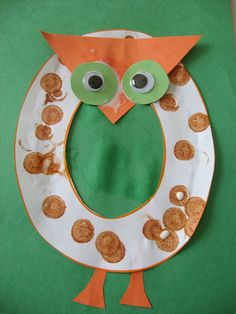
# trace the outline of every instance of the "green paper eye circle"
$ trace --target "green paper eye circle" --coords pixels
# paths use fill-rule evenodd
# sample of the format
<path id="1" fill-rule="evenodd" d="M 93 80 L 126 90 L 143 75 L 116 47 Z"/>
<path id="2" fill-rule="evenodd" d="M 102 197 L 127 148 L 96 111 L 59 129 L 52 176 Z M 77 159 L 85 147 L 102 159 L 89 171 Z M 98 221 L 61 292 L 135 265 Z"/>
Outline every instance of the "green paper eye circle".
<path id="1" fill-rule="evenodd" d="M 126 95 L 130 100 L 136 103 L 141 104 L 148 104 L 156 101 L 162 97 L 165 93 L 169 85 L 169 79 L 166 73 L 159 63 L 151 60 L 144 60 L 136 63 L 131 66 L 126 72 L 123 78 L 123 88 Z M 134 86 L 134 79 L 139 76 L 146 76 L 146 85 L 141 87 Z"/>
<path id="2" fill-rule="evenodd" d="M 83 63 L 78 66 L 73 72 L 71 78 L 71 83 L 72 89 L 76 96 L 82 101 L 88 104 L 95 105 L 103 105 L 109 102 L 115 96 L 117 89 L 118 82 L 117 77 L 114 71 L 107 65 L 103 63 L 97 62 L 89 62 L 87 63 Z M 103 84 L 100 88 L 94 88 L 91 86 L 88 86 L 88 83 L 94 73 L 97 81 L 99 77 L 103 80 Z M 94 79 L 95 87 L 98 82 L 95 82 L 95 78 Z"/>

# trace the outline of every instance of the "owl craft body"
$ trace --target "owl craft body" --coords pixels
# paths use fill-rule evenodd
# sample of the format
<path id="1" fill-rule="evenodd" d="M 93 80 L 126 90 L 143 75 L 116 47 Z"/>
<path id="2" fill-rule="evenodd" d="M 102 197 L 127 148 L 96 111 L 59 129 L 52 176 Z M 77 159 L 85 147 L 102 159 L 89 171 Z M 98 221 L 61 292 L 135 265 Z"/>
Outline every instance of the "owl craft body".
<path id="1" fill-rule="evenodd" d="M 64 255 L 81 264 L 96 269 L 87 287 L 73 300 L 80 303 L 101 308 L 105 307 L 103 288 L 106 272 L 131 272 L 130 283 L 120 303 L 136 306 L 151 307 L 143 286 L 143 271 L 163 263 L 177 253 L 189 240 L 196 229 L 206 206 L 214 169 L 214 148 L 209 120 L 203 100 L 194 82 L 181 61 L 201 36 L 184 36 L 152 38 L 146 34 L 125 30 L 99 31 L 85 36 L 74 36 L 43 33 L 43 35 L 56 54 L 51 57 L 38 73 L 31 86 L 25 99 L 18 122 L 15 145 L 15 161 L 17 177 L 23 200 L 32 224 L 45 240 Z M 84 204 L 74 186 L 66 163 L 66 144 L 71 123 L 81 103 L 97 107 L 114 126 L 136 106 L 150 106 L 160 121 L 163 134 L 164 158 L 161 178 L 156 193 L 141 207 L 113 219 L 106 218 L 96 213 Z"/>

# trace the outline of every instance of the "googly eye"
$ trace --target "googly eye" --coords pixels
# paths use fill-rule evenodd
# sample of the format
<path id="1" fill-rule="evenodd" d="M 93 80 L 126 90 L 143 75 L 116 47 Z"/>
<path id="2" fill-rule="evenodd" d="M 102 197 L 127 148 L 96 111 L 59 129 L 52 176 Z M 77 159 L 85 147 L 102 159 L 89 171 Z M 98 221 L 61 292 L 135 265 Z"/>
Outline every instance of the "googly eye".
<path id="1" fill-rule="evenodd" d="M 155 82 L 154 78 L 152 74 L 147 72 L 139 72 L 141 73 L 137 73 L 131 78 L 130 83 L 131 86 L 134 91 L 138 93 L 146 93 L 153 89 Z"/>
<path id="2" fill-rule="evenodd" d="M 96 91 L 94 92 L 101 90 L 104 86 L 104 79 L 102 74 L 98 72 L 94 71 L 91 71 L 86 73 L 83 78 L 83 83 L 85 88 L 90 91 Z"/>

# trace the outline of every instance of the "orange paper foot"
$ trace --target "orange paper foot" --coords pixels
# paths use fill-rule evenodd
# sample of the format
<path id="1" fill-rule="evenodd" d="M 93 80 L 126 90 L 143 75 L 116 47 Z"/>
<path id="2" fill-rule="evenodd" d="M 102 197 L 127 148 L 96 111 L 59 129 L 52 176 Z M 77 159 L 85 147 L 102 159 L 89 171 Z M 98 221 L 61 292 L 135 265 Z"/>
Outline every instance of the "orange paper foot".
<path id="1" fill-rule="evenodd" d="M 94 272 L 92 277 L 89 282 L 87 286 L 79 295 L 75 297 L 73 301 L 82 304 L 99 308 L 105 308 L 104 295 L 103 289 L 106 276 L 106 271 L 96 269 Z"/>
<path id="2" fill-rule="evenodd" d="M 129 285 L 120 302 L 120 304 L 124 304 L 134 306 L 150 308 L 152 307 L 145 292 L 143 280 L 143 272 L 141 271 L 139 272 L 135 272 L 130 274 L 130 280 Z"/>

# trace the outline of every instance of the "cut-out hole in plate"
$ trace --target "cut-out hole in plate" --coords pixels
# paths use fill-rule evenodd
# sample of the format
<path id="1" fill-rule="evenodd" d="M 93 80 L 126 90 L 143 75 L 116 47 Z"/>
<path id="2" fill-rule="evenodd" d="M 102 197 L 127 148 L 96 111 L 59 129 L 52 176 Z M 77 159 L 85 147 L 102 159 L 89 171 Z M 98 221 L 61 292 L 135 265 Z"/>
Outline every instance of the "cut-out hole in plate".
<path id="1" fill-rule="evenodd" d="M 123 118 L 113 125 L 103 114 L 97 107 L 92 106 L 85 104 L 81 104 L 73 119 L 67 140 L 66 153 L 66 158 L 69 171 L 71 177 L 75 188 L 80 198 L 89 209 L 102 216 L 109 218 L 114 218 L 125 215 L 134 210 L 142 206 L 157 190 L 161 176 L 164 158 L 164 146 L 161 126 L 158 118 L 151 105 L 137 105 L 128 112 Z"/>

